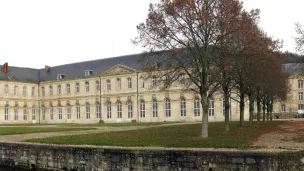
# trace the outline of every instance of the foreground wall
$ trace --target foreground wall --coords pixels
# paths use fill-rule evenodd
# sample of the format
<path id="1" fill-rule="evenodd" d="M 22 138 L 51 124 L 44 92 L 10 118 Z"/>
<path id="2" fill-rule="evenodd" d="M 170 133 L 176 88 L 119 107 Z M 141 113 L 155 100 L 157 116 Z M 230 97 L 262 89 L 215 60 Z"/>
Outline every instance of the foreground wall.
<path id="1" fill-rule="evenodd" d="M 264 152 L 242 151 L 223 151 L 219 150 L 215 151 L 199 150 L 166 150 L 162 149 L 158 150 L 136 149 L 92 148 L 67 147 L 63 146 L 30 145 L 20 144 L 10 144 L 2 143 L 0 146 L 0 165 L 5 166 L 17 167 L 23 169 L 39 170 L 42 168 L 49 170 L 58 170 L 89 171 L 121 170 L 125 171 L 134 170 L 158 170 L 162 171 L 169 170 L 180 170 L 184 171 L 193 170 L 276 170 L 304 170 L 304 152 L 279 152 L 281 153 L 271 152 L 268 153 Z"/>

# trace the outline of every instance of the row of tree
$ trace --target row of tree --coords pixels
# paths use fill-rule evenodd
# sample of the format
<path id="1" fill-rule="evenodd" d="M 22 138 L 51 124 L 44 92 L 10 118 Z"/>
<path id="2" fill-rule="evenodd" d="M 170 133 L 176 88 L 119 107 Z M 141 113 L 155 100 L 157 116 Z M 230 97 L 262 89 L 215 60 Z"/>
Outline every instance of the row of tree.
<path id="1" fill-rule="evenodd" d="M 202 137 L 208 137 L 208 109 L 209 99 L 217 92 L 222 92 L 225 104 L 225 131 L 229 131 L 229 119 L 230 97 L 239 102 L 240 114 L 240 127 L 244 127 L 244 113 L 246 100 L 249 100 L 250 122 L 253 123 L 254 104 L 257 104 L 257 121 L 260 122 L 261 117 L 265 120 L 272 120 L 272 115 L 273 105 L 276 99 L 285 100 L 288 89 L 288 77 L 282 73 L 281 63 L 283 55 L 280 51 L 283 42 L 278 40 L 274 40 L 261 30 L 258 26 L 260 11 L 256 9 L 249 11 L 244 10 L 242 2 L 235 0 L 161 0 L 159 3 L 151 4 L 149 10 L 148 17 L 145 23 L 141 23 L 137 26 L 138 36 L 133 41 L 134 44 L 140 45 L 147 49 L 148 56 L 143 63 L 143 68 L 154 76 L 157 70 L 159 80 L 168 88 L 174 81 L 183 79 L 184 87 L 190 90 L 197 92 L 200 96 L 203 111 L 202 118 Z"/>

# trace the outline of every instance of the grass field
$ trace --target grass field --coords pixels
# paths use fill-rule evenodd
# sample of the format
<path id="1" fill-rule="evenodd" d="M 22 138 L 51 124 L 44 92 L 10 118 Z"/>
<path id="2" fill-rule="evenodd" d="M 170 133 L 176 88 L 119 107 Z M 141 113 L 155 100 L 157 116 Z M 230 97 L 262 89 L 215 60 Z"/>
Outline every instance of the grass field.
<path id="1" fill-rule="evenodd" d="M 35 142 L 55 144 L 69 144 L 80 145 L 84 144 L 95 145 L 120 146 L 146 146 L 169 147 L 188 147 L 211 148 L 250 148 L 250 144 L 261 134 L 270 130 L 275 129 L 275 127 L 283 122 L 279 122 L 263 123 L 259 125 L 252 125 L 246 124 L 245 128 L 241 129 L 238 126 L 238 122 L 231 122 L 230 133 L 224 133 L 223 131 L 224 123 L 209 123 L 209 138 L 204 139 L 200 138 L 201 124 L 182 125 L 162 127 L 157 127 L 133 131 L 113 132 L 94 134 L 66 136 L 27 140 L 27 142 Z"/>
<path id="2" fill-rule="evenodd" d="M 63 128 L 45 127 L 46 128 L 42 127 L 0 127 L 0 135 L 6 135 L 21 134 L 34 133 L 51 132 L 60 132 L 73 131 L 88 130 L 92 130 L 92 128 Z"/>

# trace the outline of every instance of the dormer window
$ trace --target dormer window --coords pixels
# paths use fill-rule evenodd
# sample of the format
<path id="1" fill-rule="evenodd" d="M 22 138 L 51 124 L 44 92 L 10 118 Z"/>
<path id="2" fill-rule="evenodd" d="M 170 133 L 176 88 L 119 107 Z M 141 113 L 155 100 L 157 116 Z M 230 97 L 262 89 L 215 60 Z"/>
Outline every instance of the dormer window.
<path id="1" fill-rule="evenodd" d="M 59 80 L 64 79 L 65 75 L 63 74 L 57 74 L 57 80 Z"/>
<path id="2" fill-rule="evenodd" d="M 92 76 L 93 74 L 93 70 L 86 70 L 85 72 L 85 76 Z"/>

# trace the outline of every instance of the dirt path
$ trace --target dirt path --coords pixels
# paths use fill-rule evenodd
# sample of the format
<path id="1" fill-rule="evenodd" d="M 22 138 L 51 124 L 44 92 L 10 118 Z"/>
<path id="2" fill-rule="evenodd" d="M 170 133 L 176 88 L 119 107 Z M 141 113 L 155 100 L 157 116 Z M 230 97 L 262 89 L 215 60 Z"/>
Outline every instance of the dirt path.
<path id="1" fill-rule="evenodd" d="M 294 139 L 300 136 L 304 136 L 304 121 L 302 120 L 300 121 L 293 121 L 287 122 L 281 125 L 277 128 L 269 132 L 265 133 L 258 138 L 256 142 L 254 142 L 253 146 L 259 148 L 276 149 L 297 150 L 303 150 L 304 148 L 304 143 L 296 142 Z"/>

